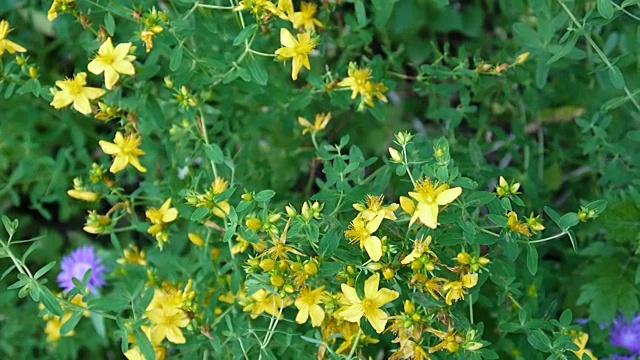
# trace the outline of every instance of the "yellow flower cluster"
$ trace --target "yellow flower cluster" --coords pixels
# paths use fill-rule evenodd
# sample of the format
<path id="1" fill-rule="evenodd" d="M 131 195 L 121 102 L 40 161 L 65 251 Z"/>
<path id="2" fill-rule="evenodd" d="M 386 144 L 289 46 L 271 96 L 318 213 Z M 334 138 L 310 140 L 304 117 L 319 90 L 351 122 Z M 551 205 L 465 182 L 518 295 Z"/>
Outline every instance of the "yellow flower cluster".
<path id="1" fill-rule="evenodd" d="M 359 212 L 357 216 L 351 223 L 349 229 L 345 231 L 345 235 L 351 242 L 358 243 L 361 249 L 365 249 L 371 260 L 378 261 L 383 256 L 382 240 L 373 234 L 377 231 L 384 219 L 395 221 L 396 217 L 394 211 L 398 209 L 399 205 L 394 203 L 387 206 L 382 206 L 383 196 L 375 196 L 369 195 L 365 204 L 356 204 L 352 206 Z"/>
<path id="2" fill-rule="evenodd" d="M 349 88 L 352 92 L 351 98 L 356 99 L 359 95 L 361 100 L 358 109 L 359 111 L 363 110 L 365 105 L 370 107 L 374 107 L 373 99 L 375 98 L 385 103 L 388 101 L 384 93 L 388 90 L 384 83 L 374 83 L 372 80 L 372 70 L 368 68 L 359 69 L 355 62 L 350 62 L 348 69 L 348 77 L 338 82 L 337 86 L 344 88 Z"/>
<path id="3" fill-rule="evenodd" d="M 162 249 L 164 245 L 169 241 L 169 235 L 167 232 L 167 228 L 169 224 L 177 219 L 178 213 L 177 209 L 171 207 L 172 198 L 168 198 L 159 209 L 151 208 L 146 211 L 145 214 L 147 218 L 152 224 L 147 231 L 156 237 L 159 247 Z"/>

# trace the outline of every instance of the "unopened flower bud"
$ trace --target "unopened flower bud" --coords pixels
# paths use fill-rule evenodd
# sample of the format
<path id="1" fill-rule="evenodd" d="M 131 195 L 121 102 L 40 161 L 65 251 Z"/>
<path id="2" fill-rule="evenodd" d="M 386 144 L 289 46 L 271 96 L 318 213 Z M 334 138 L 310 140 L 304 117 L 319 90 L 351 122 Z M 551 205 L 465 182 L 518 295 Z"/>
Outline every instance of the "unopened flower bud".
<path id="1" fill-rule="evenodd" d="M 306 274 L 311 276 L 316 275 L 318 271 L 318 267 L 316 263 L 313 260 L 308 263 L 304 265 L 304 270 Z"/>
<path id="2" fill-rule="evenodd" d="M 284 279 L 279 275 L 275 275 L 270 277 L 270 283 L 275 287 L 280 287 L 284 285 Z"/>
<path id="3" fill-rule="evenodd" d="M 269 272 L 274 270 L 276 266 L 276 262 L 272 259 L 264 259 L 259 262 L 259 267 L 264 270 L 264 271 Z"/>
<path id="4" fill-rule="evenodd" d="M 411 300 L 405 300 L 404 305 L 404 312 L 409 315 L 413 315 L 415 311 L 415 306 Z"/>
<path id="5" fill-rule="evenodd" d="M 204 245 L 204 241 L 200 235 L 193 233 L 188 233 L 188 239 L 195 245 L 199 247 L 203 247 Z"/>
<path id="6" fill-rule="evenodd" d="M 391 147 L 389 147 L 388 150 L 393 163 L 401 163 L 403 162 L 402 157 L 399 151 Z"/>
<path id="7" fill-rule="evenodd" d="M 458 263 L 465 265 L 469 265 L 471 262 L 471 257 L 468 253 L 464 252 L 462 252 L 457 255 L 457 259 Z"/>
<path id="8" fill-rule="evenodd" d="M 38 76 L 38 72 L 37 68 L 33 67 L 30 67 L 29 70 L 29 76 L 33 79 L 37 78 Z"/>
<path id="9" fill-rule="evenodd" d="M 520 65 L 526 62 L 530 56 L 531 55 L 530 52 L 526 52 L 519 55 L 516 60 L 516 65 Z"/>
<path id="10" fill-rule="evenodd" d="M 260 219 L 256 218 L 250 218 L 245 221 L 246 226 L 253 231 L 256 232 L 260 230 L 262 226 Z"/>

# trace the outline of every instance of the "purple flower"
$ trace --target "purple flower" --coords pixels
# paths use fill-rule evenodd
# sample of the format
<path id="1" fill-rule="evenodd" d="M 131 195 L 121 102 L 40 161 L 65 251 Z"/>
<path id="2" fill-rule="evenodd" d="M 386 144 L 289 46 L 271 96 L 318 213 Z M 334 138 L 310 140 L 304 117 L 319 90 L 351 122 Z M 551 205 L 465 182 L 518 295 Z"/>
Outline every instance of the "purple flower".
<path id="1" fill-rule="evenodd" d="M 92 275 L 86 287 L 93 293 L 96 293 L 98 289 L 106 285 L 105 276 L 108 269 L 102 265 L 102 259 L 96 253 L 94 247 L 86 246 L 73 251 L 70 255 L 63 258 L 61 265 L 62 272 L 58 276 L 57 280 L 60 287 L 67 293 L 76 288 L 71 279 L 75 278 L 81 281 L 88 270 L 92 268 Z"/>
<path id="2" fill-rule="evenodd" d="M 620 315 L 613 322 L 610 335 L 611 335 L 611 339 L 610 343 L 614 346 L 626 349 L 636 354 L 640 354 L 640 315 L 634 317 L 629 323 L 624 316 Z"/>
<path id="3" fill-rule="evenodd" d="M 616 354 L 608 358 L 606 359 L 608 360 L 636 360 L 638 359 L 636 355 L 620 355 Z"/>

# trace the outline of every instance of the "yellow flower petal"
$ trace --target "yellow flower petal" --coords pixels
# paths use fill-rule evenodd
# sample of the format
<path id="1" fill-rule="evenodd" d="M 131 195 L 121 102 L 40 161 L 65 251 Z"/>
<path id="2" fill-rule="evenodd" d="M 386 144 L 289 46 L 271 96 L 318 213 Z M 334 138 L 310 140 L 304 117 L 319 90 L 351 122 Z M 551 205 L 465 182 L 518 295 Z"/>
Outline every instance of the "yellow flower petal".
<path id="1" fill-rule="evenodd" d="M 386 326 L 388 316 L 383 310 L 379 309 L 375 309 L 369 314 L 367 314 L 367 319 L 371 325 L 377 333 L 382 333 Z"/>
<path id="2" fill-rule="evenodd" d="M 341 289 L 346 299 L 350 304 L 354 304 L 355 303 L 360 302 L 360 299 L 358 297 L 356 290 L 352 287 L 345 284 L 341 284 Z M 377 286 L 376 289 L 377 291 Z"/>
<path id="3" fill-rule="evenodd" d="M 371 236 L 364 241 L 364 247 L 371 260 L 377 261 L 381 258 L 382 254 L 382 245 L 381 240 L 375 236 Z"/>
<path id="4" fill-rule="evenodd" d="M 455 187 L 457 188 L 452 188 L 444 191 L 437 195 L 437 196 L 436 200 L 437 204 L 441 206 L 446 205 L 452 202 L 461 195 L 462 191 L 463 190 L 459 187 Z"/>
<path id="5" fill-rule="evenodd" d="M 368 299 L 372 299 L 376 297 L 378 293 L 379 283 L 380 277 L 379 273 L 375 273 L 375 274 L 369 277 L 365 282 L 364 286 L 364 290 L 365 298 Z"/>

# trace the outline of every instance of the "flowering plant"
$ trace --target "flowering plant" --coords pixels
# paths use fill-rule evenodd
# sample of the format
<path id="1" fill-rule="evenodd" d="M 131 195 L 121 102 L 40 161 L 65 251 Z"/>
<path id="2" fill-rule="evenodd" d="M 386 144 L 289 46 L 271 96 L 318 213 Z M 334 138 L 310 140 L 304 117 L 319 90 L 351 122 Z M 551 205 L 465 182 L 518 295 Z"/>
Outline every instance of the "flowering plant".
<path id="1" fill-rule="evenodd" d="M 636 29 L 615 17 L 638 18 L 629 8 L 634 1 L 569 4 L 562 1 L 515 1 L 484 6 L 441 1 L 148 0 L 48 0 L 45 6 L 29 1 L 0 6 L 0 91 L 8 101 L 0 104 L 9 121 L 0 122 L 1 133 L 16 134 L 0 142 L 0 166 L 10 174 L 0 192 L 5 234 L 0 237 L 8 309 L 18 309 L 0 336 L 0 352 L 57 358 L 100 357 L 152 360 L 170 358 L 265 359 L 285 358 L 350 359 L 540 358 L 554 359 L 635 356 L 640 263 L 631 253 L 638 250 L 640 199 L 637 189 L 639 133 L 634 129 L 637 73 L 631 61 L 608 57 L 637 36 Z M 13 341 L 26 330 L 33 342 Z M 573 321 L 574 314 L 587 318 L 586 324 Z"/>

